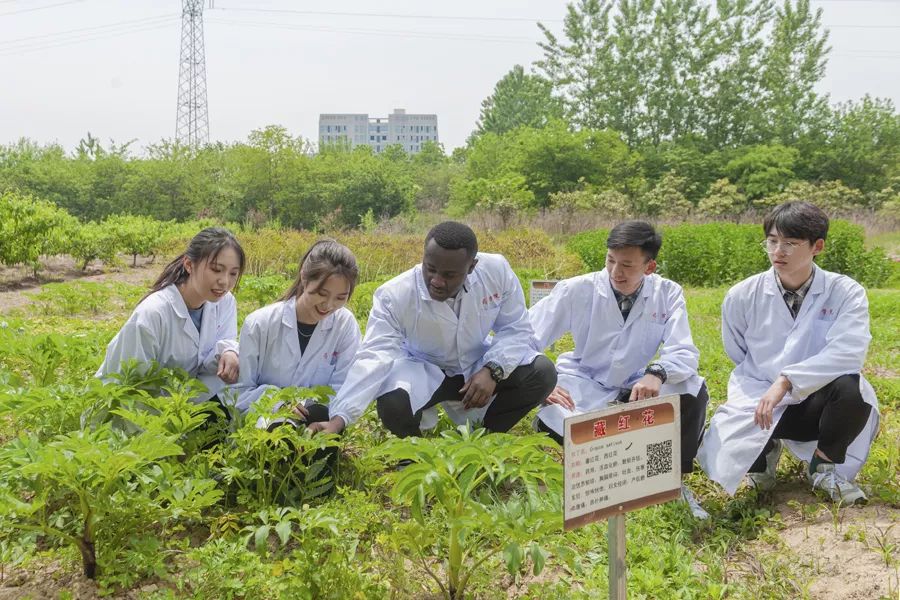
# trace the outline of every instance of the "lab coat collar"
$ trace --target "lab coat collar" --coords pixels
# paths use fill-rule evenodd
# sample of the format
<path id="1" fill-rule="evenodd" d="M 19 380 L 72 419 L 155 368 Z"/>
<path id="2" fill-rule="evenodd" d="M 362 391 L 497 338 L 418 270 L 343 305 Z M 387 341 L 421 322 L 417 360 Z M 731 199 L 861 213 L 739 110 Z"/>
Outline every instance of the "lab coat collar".
<path id="1" fill-rule="evenodd" d="M 765 272 L 763 291 L 766 295 L 772 295 L 782 297 L 779 288 L 774 267 Z M 820 274 L 821 269 L 813 262 L 813 269 L 812 274 L 813 280 L 811 286 L 807 292 L 807 296 L 820 294 L 824 292 L 825 288 L 825 278 Z"/>
<path id="2" fill-rule="evenodd" d="M 430 295 L 425 284 L 421 263 L 413 269 L 413 276 L 415 280 L 415 284 L 421 299 L 436 302 L 446 302 L 434 300 Z M 468 293 L 477 280 L 475 273 L 478 267 L 477 263 L 475 268 L 466 278 L 460 291 L 458 292 L 457 297 L 462 293 Z"/>
<path id="3" fill-rule="evenodd" d="M 605 268 L 599 272 L 596 281 L 596 289 L 601 297 L 615 296 L 609 276 L 608 272 Z M 650 294 L 650 285 L 648 285 L 648 281 L 652 274 L 650 275 L 644 275 L 640 290 L 639 297 L 647 298 Z"/>
<path id="4" fill-rule="evenodd" d="M 195 342 L 199 344 L 200 334 L 190 317 L 188 308 L 180 292 L 175 284 L 171 284 L 161 291 L 164 297 L 174 310 L 178 318 L 182 319 L 183 323 L 183 329 Z M 203 307 L 203 318 L 201 324 L 202 329 L 208 320 L 206 317 L 207 310 L 206 302 Z"/>
<path id="5" fill-rule="evenodd" d="M 283 302 L 282 313 L 282 324 L 292 330 L 297 331 L 297 326 L 296 305 L 297 299 L 296 295 Z M 316 331 L 320 330 L 329 330 L 333 327 L 337 311 L 334 311 L 317 324 Z"/>

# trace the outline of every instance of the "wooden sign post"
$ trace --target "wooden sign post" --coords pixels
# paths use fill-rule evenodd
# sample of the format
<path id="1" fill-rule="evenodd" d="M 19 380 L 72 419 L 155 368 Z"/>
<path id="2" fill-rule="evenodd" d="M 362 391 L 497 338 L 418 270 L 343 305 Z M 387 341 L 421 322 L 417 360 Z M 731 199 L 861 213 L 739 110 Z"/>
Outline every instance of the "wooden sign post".
<path id="1" fill-rule="evenodd" d="M 603 410 L 570 417 L 565 420 L 564 453 L 564 529 L 569 530 L 608 518 L 609 584 L 611 600 L 624 600 L 626 596 L 625 529 L 625 513 L 634 510 L 679 498 L 681 493 L 680 449 L 680 399 L 676 394 L 634 402 L 614 404 Z"/>

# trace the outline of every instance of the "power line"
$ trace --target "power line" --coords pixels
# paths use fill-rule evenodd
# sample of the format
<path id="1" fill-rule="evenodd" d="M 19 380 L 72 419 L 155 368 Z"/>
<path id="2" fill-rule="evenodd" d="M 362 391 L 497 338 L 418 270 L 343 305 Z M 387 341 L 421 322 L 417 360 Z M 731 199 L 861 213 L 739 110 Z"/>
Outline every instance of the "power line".
<path id="1" fill-rule="evenodd" d="M 161 15 L 139 19 L 115 22 L 103 25 L 73 29 L 55 32 L 5 40 L 0 41 L 0 48 L 4 45 L 18 45 L 19 43 L 42 38 L 61 36 L 67 36 L 73 33 L 95 31 L 110 29 L 116 29 L 121 26 L 126 25 L 132 25 L 156 22 L 174 17 L 176 13 L 171 13 L 167 15 Z"/>
<path id="2" fill-rule="evenodd" d="M 134 26 L 111 31 L 101 32 L 95 35 L 90 35 L 81 37 L 73 36 L 73 38 L 68 40 L 56 41 L 48 40 L 45 42 L 35 42 L 18 47 L 0 48 L 0 56 L 6 56 L 24 54 L 42 50 L 97 41 L 126 35 L 159 29 L 167 27 L 178 18 L 174 16 L 162 22 L 140 26 Z"/>
<path id="3" fill-rule="evenodd" d="M 0 13 L 0 16 L 5 16 L 37 11 L 44 10 L 56 7 L 68 5 L 85 2 L 87 0 L 70 0 L 54 4 L 31 8 L 18 10 L 2 13 Z"/>
<path id="4" fill-rule="evenodd" d="M 374 13 L 335 11 L 322 11 L 287 9 L 272 9 L 229 7 L 216 7 L 212 10 L 223 11 L 230 11 L 253 12 L 309 15 L 318 16 L 345 16 L 373 18 L 418 19 L 441 20 L 488 21 L 523 22 L 563 22 L 563 19 L 539 19 L 524 17 L 491 17 L 448 15 L 433 15 L 390 13 Z"/>
<path id="5" fill-rule="evenodd" d="M 411 30 L 397 30 L 350 28 L 339 28 L 324 26 L 304 25 L 268 22 L 231 20 L 210 18 L 206 22 L 218 24 L 281 29 L 329 33 L 344 33 L 360 35 L 372 35 L 384 37 L 439 39 L 455 41 L 476 41 L 502 43 L 535 43 L 534 39 L 522 37 L 461 34 L 449 32 L 431 32 Z"/>

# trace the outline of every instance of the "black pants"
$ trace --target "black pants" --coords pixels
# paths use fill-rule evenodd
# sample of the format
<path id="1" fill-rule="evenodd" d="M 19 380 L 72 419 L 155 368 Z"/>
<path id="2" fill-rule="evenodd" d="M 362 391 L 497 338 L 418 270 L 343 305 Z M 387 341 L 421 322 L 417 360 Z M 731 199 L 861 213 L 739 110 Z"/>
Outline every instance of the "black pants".
<path id="1" fill-rule="evenodd" d="M 788 407 L 775 427 L 764 449 L 751 467 L 749 472 L 763 472 L 766 467 L 765 455 L 773 448 L 775 438 L 803 442 L 818 440 L 817 448 L 836 464 L 845 462 L 847 448 L 863 429 L 867 423 L 872 407 L 865 402 L 859 389 L 860 375 L 854 374 L 841 376 L 808 397 L 802 402 Z"/>
<path id="2" fill-rule="evenodd" d="M 530 411 L 544 401 L 556 385 L 557 377 L 555 367 L 547 357 L 540 355 L 531 364 L 518 366 L 507 378 L 497 384 L 495 391 L 496 396 L 486 412 L 483 422 L 485 428 L 493 432 L 507 432 Z M 466 381 L 462 375 L 445 378 L 426 405 L 414 414 L 412 410 L 409 394 L 400 388 L 388 392 L 377 398 L 377 412 L 384 426 L 395 435 L 400 438 L 421 435 L 420 424 L 423 411 L 445 401 L 461 400 L 462 396 L 459 391 Z"/>
<path id="3" fill-rule="evenodd" d="M 705 427 L 706 413 L 709 398 L 705 381 L 696 396 L 688 394 L 680 394 L 681 440 L 681 470 L 683 474 L 691 473 L 694 469 L 694 460 L 700 445 Z M 562 446 L 564 438 L 551 429 L 539 419 L 537 424 L 538 430 L 546 433 Z M 624 390 L 620 396 L 620 401 L 626 402 L 631 390 Z"/>

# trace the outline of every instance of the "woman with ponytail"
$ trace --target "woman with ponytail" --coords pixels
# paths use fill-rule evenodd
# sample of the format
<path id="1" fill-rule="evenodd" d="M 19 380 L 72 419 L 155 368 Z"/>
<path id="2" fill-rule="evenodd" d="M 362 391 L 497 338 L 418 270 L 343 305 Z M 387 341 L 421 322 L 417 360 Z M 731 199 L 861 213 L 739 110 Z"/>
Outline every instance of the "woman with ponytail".
<path id="1" fill-rule="evenodd" d="M 223 228 L 207 228 L 198 233 L 190 242 L 186 250 L 167 265 L 148 293 L 139 303 L 126 323 L 109 344 L 104 361 L 96 375 L 104 379 L 120 371 L 123 362 L 134 359 L 141 363 L 157 362 L 160 366 L 183 369 L 206 385 L 209 390 L 195 399 L 199 402 L 208 400 L 217 395 L 227 384 L 237 383 L 239 372 L 236 302 L 231 293 L 244 270 L 245 256 L 240 244 L 230 232 Z"/>
<path id="2" fill-rule="evenodd" d="M 299 387 L 328 386 L 337 391 L 343 383 L 361 339 L 360 329 L 352 312 L 345 307 L 354 290 L 358 274 L 356 259 L 347 247 L 333 240 L 322 240 L 314 244 L 302 258 L 296 280 L 279 301 L 251 313 L 244 322 L 241 332 L 240 378 L 237 406 L 244 413 L 268 390 L 294 386 Z M 310 423 L 329 420 L 327 406 L 315 403 L 293 407 L 298 422 Z"/>

